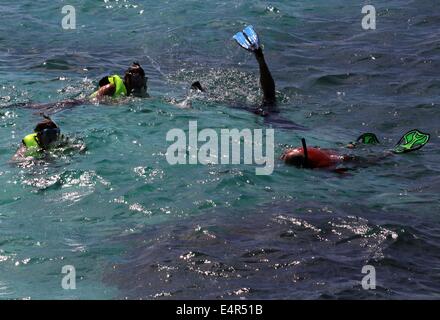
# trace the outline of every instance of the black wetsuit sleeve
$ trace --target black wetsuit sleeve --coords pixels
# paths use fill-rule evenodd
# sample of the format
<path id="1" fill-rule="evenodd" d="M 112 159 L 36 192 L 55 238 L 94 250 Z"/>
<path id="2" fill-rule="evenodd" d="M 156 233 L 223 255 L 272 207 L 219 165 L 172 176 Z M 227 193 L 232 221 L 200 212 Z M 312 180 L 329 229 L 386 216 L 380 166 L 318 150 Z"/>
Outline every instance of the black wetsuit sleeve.
<path id="1" fill-rule="evenodd" d="M 260 48 L 254 51 L 257 60 L 259 65 L 260 73 L 260 83 L 263 93 L 263 106 L 272 106 L 276 104 L 275 83 L 268 67 L 265 60 L 262 49 Z"/>

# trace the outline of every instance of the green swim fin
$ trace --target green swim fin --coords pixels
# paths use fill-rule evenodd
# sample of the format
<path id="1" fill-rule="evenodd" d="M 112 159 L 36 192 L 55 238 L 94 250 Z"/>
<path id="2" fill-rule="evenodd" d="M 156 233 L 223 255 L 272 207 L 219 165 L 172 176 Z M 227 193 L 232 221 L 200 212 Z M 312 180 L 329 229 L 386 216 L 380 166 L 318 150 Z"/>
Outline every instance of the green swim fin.
<path id="1" fill-rule="evenodd" d="M 380 143 L 377 137 L 374 133 L 365 133 L 363 134 L 357 138 L 356 142 L 366 144 L 378 144 Z"/>
<path id="2" fill-rule="evenodd" d="M 347 147 L 353 148 L 357 146 L 359 144 L 367 144 L 369 145 L 378 144 L 380 143 L 378 138 L 377 137 L 374 133 L 364 133 L 357 138 L 356 141 L 353 141 L 348 144 Z"/>
<path id="3" fill-rule="evenodd" d="M 417 150 L 421 148 L 429 142 L 430 136 L 429 134 L 423 133 L 416 129 L 413 129 L 405 134 L 399 141 L 395 147 L 393 148 L 392 152 L 398 154 L 405 153 Z"/>

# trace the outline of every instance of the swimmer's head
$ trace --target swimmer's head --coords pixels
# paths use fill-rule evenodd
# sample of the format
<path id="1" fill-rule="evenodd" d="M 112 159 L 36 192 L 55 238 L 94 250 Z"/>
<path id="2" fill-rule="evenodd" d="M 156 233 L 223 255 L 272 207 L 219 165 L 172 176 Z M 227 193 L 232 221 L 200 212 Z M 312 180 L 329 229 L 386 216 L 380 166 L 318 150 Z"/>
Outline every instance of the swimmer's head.
<path id="1" fill-rule="evenodd" d="M 42 149 L 48 149 L 52 143 L 56 142 L 58 139 L 60 134 L 60 130 L 58 126 L 48 117 L 44 116 L 44 120 L 38 123 L 34 130 L 34 131 L 37 135 L 38 143 Z"/>
<path id="2" fill-rule="evenodd" d="M 199 81 L 197 81 L 193 83 L 192 84 L 190 89 L 193 91 L 198 92 L 205 92 L 204 88 L 201 85 Z"/>
<path id="3" fill-rule="evenodd" d="M 126 71 L 124 77 L 124 82 L 126 86 L 128 95 L 131 95 L 139 97 L 147 97 L 147 82 L 148 78 L 145 77 L 145 73 L 143 69 L 138 62 L 134 62 Z"/>
<path id="4" fill-rule="evenodd" d="M 291 165 L 295 166 L 299 168 L 303 168 L 308 167 L 307 164 L 306 160 L 303 154 L 301 154 L 294 152 L 288 152 L 284 154 L 282 158 L 287 165 Z"/>
<path id="5" fill-rule="evenodd" d="M 311 164 L 309 156 L 310 151 L 314 151 L 316 149 L 314 148 L 308 148 L 306 145 L 305 139 L 302 139 L 302 141 L 303 147 L 301 148 L 290 149 L 284 152 L 284 153 L 281 158 L 287 165 L 291 165 L 295 166 L 299 168 L 312 168 L 315 166 L 311 165 Z"/>

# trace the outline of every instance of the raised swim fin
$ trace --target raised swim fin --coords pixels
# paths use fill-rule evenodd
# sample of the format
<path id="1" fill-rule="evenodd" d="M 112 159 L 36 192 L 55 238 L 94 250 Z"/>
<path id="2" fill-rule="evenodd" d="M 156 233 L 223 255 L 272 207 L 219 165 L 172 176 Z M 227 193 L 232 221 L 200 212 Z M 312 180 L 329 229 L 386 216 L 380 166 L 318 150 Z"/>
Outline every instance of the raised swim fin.
<path id="1" fill-rule="evenodd" d="M 257 34 L 253 28 L 253 26 L 247 26 L 243 31 L 244 34 L 246 38 L 250 41 L 252 50 L 256 50 L 260 48 L 260 43 L 259 38 Z"/>
<path id="2" fill-rule="evenodd" d="M 259 38 L 256 32 L 254 31 L 253 26 L 248 26 L 241 32 L 236 33 L 233 37 L 240 46 L 245 49 L 249 51 L 254 51 L 260 48 L 260 43 Z"/>
<path id="3" fill-rule="evenodd" d="M 393 149 L 392 152 L 398 154 L 410 152 L 417 150 L 421 148 L 428 143 L 430 139 L 430 135 L 422 132 L 416 129 L 413 129 L 405 134 L 399 141 Z"/>

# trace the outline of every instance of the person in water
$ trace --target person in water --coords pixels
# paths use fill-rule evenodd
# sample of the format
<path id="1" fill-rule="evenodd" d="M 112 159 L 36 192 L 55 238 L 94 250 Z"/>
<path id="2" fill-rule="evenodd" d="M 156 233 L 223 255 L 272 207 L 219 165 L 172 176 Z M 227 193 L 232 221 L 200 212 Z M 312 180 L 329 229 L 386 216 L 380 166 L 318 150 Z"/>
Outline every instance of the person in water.
<path id="1" fill-rule="evenodd" d="M 265 59 L 258 35 L 254 30 L 252 26 L 248 26 L 242 31 L 237 33 L 233 37 L 240 46 L 246 50 L 253 53 L 259 65 L 260 81 L 260 86 L 263 92 L 263 96 L 261 104 L 256 108 L 249 108 L 245 107 L 246 110 L 251 111 L 262 116 L 268 116 L 270 112 L 274 112 L 276 105 L 276 94 L 275 83 Z M 188 107 L 188 101 L 190 102 L 192 93 L 202 92 L 206 92 L 198 80 L 191 85 L 191 89 L 189 97 L 177 105 L 184 107 Z"/>
<path id="2" fill-rule="evenodd" d="M 147 79 L 144 71 L 138 62 L 134 62 L 125 73 L 123 80 L 119 75 L 106 76 L 99 81 L 99 89 L 90 96 L 92 99 L 99 99 L 105 96 L 115 97 L 126 96 L 147 97 Z M 259 38 L 252 26 L 249 26 L 242 31 L 236 34 L 234 38 L 240 46 L 254 54 L 259 65 L 260 75 L 260 83 L 263 93 L 262 107 L 272 107 L 276 105 L 276 98 L 275 83 L 267 64 L 260 43 Z M 198 80 L 191 85 L 191 91 L 196 92 L 203 92 L 205 91 Z M 260 108 L 256 112 L 263 115 L 268 111 Z"/>
<path id="3" fill-rule="evenodd" d="M 234 35 L 233 39 L 243 48 L 248 51 L 253 53 L 259 65 L 260 79 L 260 86 L 263 92 L 262 102 L 257 109 L 244 108 L 246 109 L 260 115 L 265 116 L 269 115 L 269 112 L 275 111 L 276 101 L 276 96 L 275 83 L 265 59 L 258 35 L 254 30 L 252 26 L 248 26 L 242 31 Z M 182 108 L 186 108 L 191 106 L 191 102 L 192 94 L 195 93 L 206 92 L 198 80 L 191 85 L 189 97 L 178 104 L 174 99 L 172 103 Z"/>
<path id="4" fill-rule="evenodd" d="M 147 82 L 148 80 L 143 69 L 138 62 L 133 62 L 133 64 L 126 70 L 123 79 L 118 75 L 112 75 L 104 77 L 99 81 L 99 88 L 86 99 L 71 99 L 53 103 L 35 104 L 21 103 L 12 105 L 9 107 L 21 107 L 33 109 L 38 109 L 44 112 L 54 112 L 73 107 L 90 102 L 101 101 L 105 100 L 106 97 L 117 98 L 128 96 L 144 97 L 148 97 L 147 89 Z"/>
<path id="5" fill-rule="evenodd" d="M 259 37 L 252 26 L 248 26 L 242 31 L 235 34 L 233 38 L 239 45 L 241 47 L 254 54 L 255 57 L 259 66 L 260 83 L 260 87 L 263 94 L 262 101 L 256 106 L 238 106 L 239 109 L 243 109 L 256 114 L 265 118 L 265 122 L 267 121 L 273 127 L 294 130 L 308 130 L 306 128 L 280 116 L 276 106 L 277 105 L 275 81 L 274 80 L 266 62 L 262 47 L 261 47 Z M 205 92 L 199 81 L 195 81 L 191 87 L 190 96 L 178 105 L 182 107 L 188 107 L 191 97 L 191 93 L 198 92 Z M 237 106 L 231 106 L 236 108 Z"/>
<path id="6" fill-rule="evenodd" d="M 38 123 L 34 129 L 34 133 L 26 135 L 23 139 L 21 145 L 11 160 L 18 160 L 30 157 L 38 158 L 43 155 L 46 151 L 50 150 L 53 146 L 58 145 L 63 139 L 60 129 L 49 117 L 45 116 L 44 120 Z"/>
<path id="7" fill-rule="evenodd" d="M 147 88 L 147 83 L 148 79 L 145 75 L 145 73 L 143 69 L 138 62 L 134 62 L 125 72 L 123 79 L 117 75 L 113 75 L 107 76 L 103 78 L 99 81 L 99 89 L 92 94 L 89 98 L 95 99 L 99 99 L 105 96 L 107 96 L 115 98 L 124 96 L 148 97 Z"/>
<path id="8" fill-rule="evenodd" d="M 307 147 L 305 139 L 302 139 L 302 147 L 295 148 L 286 150 L 281 157 L 285 164 L 295 166 L 299 168 L 316 169 L 322 168 L 329 169 L 333 169 L 337 171 L 345 171 L 349 169 L 340 166 L 350 162 L 360 163 L 364 162 L 362 158 L 353 155 L 341 154 L 334 150 L 324 149 L 317 147 Z M 419 149 L 428 143 L 431 136 L 416 129 L 413 129 L 405 134 L 399 141 L 394 148 L 380 156 L 367 162 L 374 163 L 393 154 L 399 154 L 411 152 Z M 368 144 L 378 144 L 379 142 L 375 134 L 367 133 L 360 136 L 355 143 L 351 143 L 346 147 L 355 148 L 359 143 Z"/>

